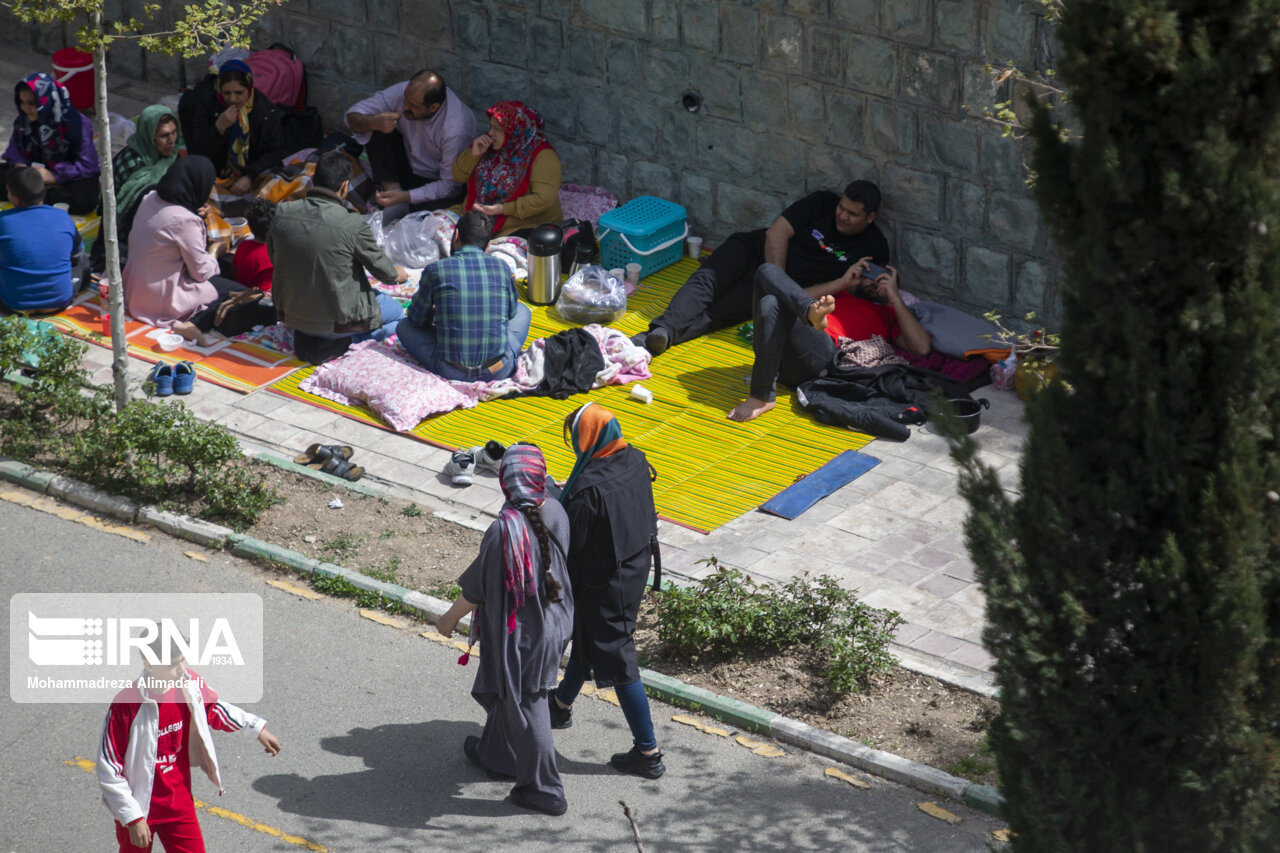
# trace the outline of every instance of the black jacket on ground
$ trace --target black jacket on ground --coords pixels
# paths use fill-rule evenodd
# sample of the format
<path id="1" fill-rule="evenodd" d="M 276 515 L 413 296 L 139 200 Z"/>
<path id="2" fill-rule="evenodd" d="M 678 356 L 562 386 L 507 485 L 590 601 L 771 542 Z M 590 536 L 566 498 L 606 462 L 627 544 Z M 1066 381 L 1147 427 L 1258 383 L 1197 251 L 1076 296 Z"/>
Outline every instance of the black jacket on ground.
<path id="1" fill-rule="evenodd" d="M 597 686 L 613 686 L 631 683 L 640 677 L 633 637 L 638 610 L 649 575 L 652 542 L 656 534 L 656 516 L 649 463 L 643 452 L 630 445 L 612 455 L 590 461 L 574 483 L 572 494 L 562 500 L 570 522 L 570 543 L 567 562 L 575 603 L 574 645 L 586 668 L 593 673 Z"/>
<path id="2" fill-rule="evenodd" d="M 910 437 L 910 430 L 895 417 L 909 406 L 917 406 L 926 416 L 932 402 L 932 393 L 936 390 L 948 399 L 971 399 L 968 387 L 942 374 L 908 365 L 893 364 L 872 368 L 830 369 L 821 377 L 801 384 L 796 390 L 800 405 L 811 412 L 818 421 L 831 425 L 847 427 L 878 437 L 903 441 Z"/>
<path id="3" fill-rule="evenodd" d="M 219 104 L 216 88 L 217 76 L 210 75 L 181 96 L 177 110 L 182 132 L 189 153 L 205 156 L 212 161 L 218 174 L 222 175 L 230 153 L 229 134 L 218 132 L 215 123 L 225 108 Z M 249 114 L 251 142 L 245 172 L 250 177 L 256 179 L 261 173 L 280 168 L 286 153 L 280 111 L 261 91 L 254 88 L 254 107 Z"/>
<path id="4" fill-rule="evenodd" d="M 545 375 L 534 394 L 565 400 L 568 396 L 591 390 L 596 376 L 605 366 L 598 342 L 591 334 L 580 328 L 575 328 L 559 332 L 547 338 L 545 349 Z"/>

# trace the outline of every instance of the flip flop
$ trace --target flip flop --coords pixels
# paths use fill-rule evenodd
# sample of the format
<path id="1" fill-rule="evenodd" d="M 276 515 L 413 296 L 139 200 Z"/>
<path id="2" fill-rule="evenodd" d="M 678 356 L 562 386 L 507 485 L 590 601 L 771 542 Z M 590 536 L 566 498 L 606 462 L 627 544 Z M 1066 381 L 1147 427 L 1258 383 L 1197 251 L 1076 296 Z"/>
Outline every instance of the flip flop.
<path id="1" fill-rule="evenodd" d="M 317 468 L 323 473 L 329 474 L 353 482 L 359 480 L 366 471 L 362 466 L 354 466 L 347 460 L 339 456 L 331 455 L 322 462 L 311 462 L 308 467 Z"/>
<path id="2" fill-rule="evenodd" d="M 153 384 L 156 397 L 166 397 L 174 394 L 174 372 L 171 366 L 160 361 L 155 366 L 148 378 Z"/>
<path id="3" fill-rule="evenodd" d="M 297 464 L 308 464 L 327 461 L 330 457 L 337 457 L 344 460 L 350 460 L 354 453 L 354 447 L 343 445 L 322 445 L 318 443 L 314 443 L 303 453 L 295 457 L 293 461 Z"/>
<path id="4" fill-rule="evenodd" d="M 181 361 L 173 367 L 173 393 L 179 395 L 189 395 L 192 391 L 196 377 L 192 363 L 188 361 Z"/>

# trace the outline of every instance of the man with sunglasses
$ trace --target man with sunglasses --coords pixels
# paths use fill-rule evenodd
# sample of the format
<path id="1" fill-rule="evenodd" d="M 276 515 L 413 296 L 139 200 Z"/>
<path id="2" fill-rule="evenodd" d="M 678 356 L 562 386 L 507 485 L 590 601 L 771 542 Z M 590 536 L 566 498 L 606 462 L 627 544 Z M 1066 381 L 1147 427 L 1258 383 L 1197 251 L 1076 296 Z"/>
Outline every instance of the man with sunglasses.
<path id="1" fill-rule="evenodd" d="M 755 272 L 764 263 L 773 264 L 803 288 L 827 288 L 843 281 L 842 290 L 858 283 L 851 269 L 860 258 L 868 258 L 881 267 L 889 262 L 889 243 L 875 222 L 881 199 L 880 191 L 871 181 L 857 180 L 848 185 L 841 196 L 829 191 L 813 192 L 789 206 L 768 229 L 735 233 L 721 244 L 673 297 L 664 313 L 653 321 L 648 330 L 631 339 L 657 357 L 669 347 L 752 318 Z"/>

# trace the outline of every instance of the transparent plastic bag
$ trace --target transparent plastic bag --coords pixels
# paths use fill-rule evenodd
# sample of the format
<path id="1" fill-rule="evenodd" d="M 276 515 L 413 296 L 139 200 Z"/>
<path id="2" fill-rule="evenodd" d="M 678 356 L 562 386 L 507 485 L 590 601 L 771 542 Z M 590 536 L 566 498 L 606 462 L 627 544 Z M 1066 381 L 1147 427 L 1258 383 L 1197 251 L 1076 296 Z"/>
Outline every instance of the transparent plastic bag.
<path id="1" fill-rule="evenodd" d="M 624 281 L 612 275 L 600 265 L 590 265 L 578 271 L 566 281 L 555 304 L 556 310 L 565 321 L 581 325 L 595 323 L 607 325 L 621 318 L 627 311 L 627 298 Z"/>
<path id="2" fill-rule="evenodd" d="M 386 236 L 383 224 L 383 210 L 379 209 L 365 216 L 365 219 L 371 230 L 375 241 L 380 247 L 384 245 Z"/>
<path id="3" fill-rule="evenodd" d="M 440 223 L 429 210 L 405 215 L 385 231 L 384 251 L 393 262 L 402 267 L 420 269 L 440 258 L 440 247 L 434 238 Z"/>

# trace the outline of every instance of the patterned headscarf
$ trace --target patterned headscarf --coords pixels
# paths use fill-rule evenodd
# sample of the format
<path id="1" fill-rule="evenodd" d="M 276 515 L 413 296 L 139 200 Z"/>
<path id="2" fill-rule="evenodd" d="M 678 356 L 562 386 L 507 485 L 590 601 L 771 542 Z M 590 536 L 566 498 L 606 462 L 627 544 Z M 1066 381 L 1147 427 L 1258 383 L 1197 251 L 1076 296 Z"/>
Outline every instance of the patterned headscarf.
<path id="1" fill-rule="evenodd" d="M 230 152 L 223 177 L 242 175 L 247 166 L 252 139 L 249 116 L 253 109 L 255 91 L 253 83 L 253 72 L 248 64 L 240 60 L 230 60 L 220 65 L 217 89 L 217 99 L 219 104 L 225 108 L 226 104 L 221 94 L 221 75 L 229 71 L 237 71 L 244 75 L 249 92 L 249 96 L 238 112 L 237 121 L 231 125 L 227 132 L 230 144 Z"/>
<path id="2" fill-rule="evenodd" d="M 575 464 L 562 489 L 562 500 L 570 495 L 573 484 L 591 460 L 609 456 L 625 448 L 628 444 L 622 436 L 621 427 L 613 413 L 599 405 L 589 403 L 577 410 L 567 428 L 575 455 Z"/>
<path id="3" fill-rule="evenodd" d="M 155 146 L 155 135 L 161 120 L 167 117 L 177 124 L 177 115 L 169 108 L 159 104 L 146 107 L 139 117 L 135 133 L 129 137 L 125 146 L 140 158 L 142 163 L 116 191 L 117 214 L 123 216 L 134 207 L 147 190 L 156 185 L 176 160 L 181 138 L 168 157 L 160 157 Z"/>
<path id="4" fill-rule="evenodd" d="M 502 149 L 490 149 L 479 162 L 475 170 L 476 191 L 475 204 L 493 204 L 507 201 L 522 183 L 529 171 L 536 153 L 547 143 L 541 132 L 545 119 L 535 110 L 519 101 L 502 101 L 490 108 L 487 113 L 496 119 L 504 129 L 505 137 Z"/>
<path id="5" fill-rule="evenodd" d="M 78 156 L 81 143 L 81 132 L 77 115 L 72 104 L 68 90 L 47 73 L 33 73 L 15 85 L 14 99 L 19 111 L 14 124 L 14 139 L 16 147 L 30 162 L 51 164 L 73 160 Z M 33 93 L 38 114 L 34 122 L 28 119 L 20 105 L 20 93 L 25 90 Z"/>
<path id="6" fill-rule="evenodd" d="M 513 606 L 508 618 L 508 632 L 513 634 L 516 621 L 516 612 L 524 603 L 527 596 L 535 593 L 529 525 L 523 517 L 522 509 L 542 506 L 546 499 L 546 469 L 545 460 L 540 449 L 531 445 L 515 444 L 503 455 L 499 473 L 501 487 L 507 502 L 499 514 L 503 547 L 504 586 L 513 596 Z"/>

